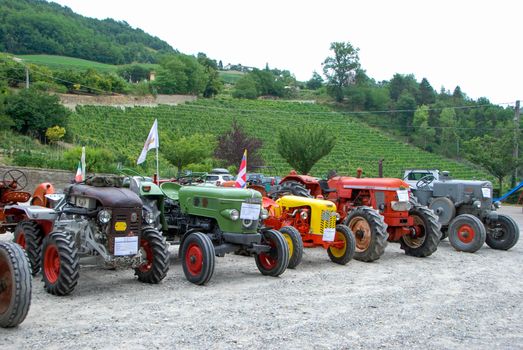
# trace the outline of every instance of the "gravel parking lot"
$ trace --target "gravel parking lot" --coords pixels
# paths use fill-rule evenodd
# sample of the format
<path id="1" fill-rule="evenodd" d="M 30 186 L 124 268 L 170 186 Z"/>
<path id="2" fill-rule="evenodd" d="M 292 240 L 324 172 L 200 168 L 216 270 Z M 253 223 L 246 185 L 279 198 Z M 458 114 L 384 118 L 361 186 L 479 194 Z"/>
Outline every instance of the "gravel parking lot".
<path id="1" fill-rule="evenodd" d="M 422 259 L 405 256 L 397 244 L 390 244 L 381 259 L 373 263 L 351 262 L 344 267 L 332 263 L 322 248 L 306 250 L 302 264 L 295 270 L 288 270 L 279 278 L 265 277 L 258 272 L 253 258 L 231 255 L 217 259 L 214 276 L 208 286 L 196 286 L 186 281 L 177 254 L 177 246 L 171 247 L 172 264 L 166 279 L 160 285 L 146 285 L 137 281 L 131 270 L 109 271 L 88 264 L 82 266 L 79 284 L 71 296 L 57 297 L 45 293 L 40 275 L 34 279 L 32 305 L 25 322 L 15 329 L 0 329 L 0 349 L 121 349 L 146 348 L 169 349 L 245 348 L 294 349 L 374 349 L 382 348 L 451 349 L 523 349 L 523 310 L 521 303 L 523 296 L 523 245 L 521 241 L 510 251 L 495 251 L 486 246 L 474 254 L 458 253 L 445 239 L 433 256 Z M 522 207 L 504 207 L 501 211 L 511 215 L 523 229 Z M 12 239 L 10 234 L 0 236 L 2 240 Z"/>

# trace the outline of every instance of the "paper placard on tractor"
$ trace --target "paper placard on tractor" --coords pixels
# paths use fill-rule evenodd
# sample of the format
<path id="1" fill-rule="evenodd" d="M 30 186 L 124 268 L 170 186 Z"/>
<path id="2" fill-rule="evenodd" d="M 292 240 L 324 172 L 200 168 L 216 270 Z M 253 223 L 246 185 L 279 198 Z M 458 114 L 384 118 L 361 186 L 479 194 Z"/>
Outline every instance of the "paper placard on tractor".
<path id="1" fill-rule="evenodd" d="M 490 188 L 483 187 L 482 189 L 482 193 L 484 198 L 491 198 L 491 192 Z"/>
<path id="2" fill-rule="evenodd" d="M 409 201 L 409 195 L 408 190 L 397 190 L 398 201 L 407 202 Z"/>
<path id="3" fill-rule="evenodd" d="M 131 237 L 115 237 L 114 246 L 114 256 L 123 256 L 136 255 L 138 250 L 138 236 L 133 236 Z"/>
<path id="4" fill-rule="evenodd" d="M 254 220 L 258 220 L 260 215 L 261 206 L 258 204 L 242 203 L 241 207 L 240 218 L 241 219 Z"/>
<path id="5" fill-rule="evenodd" d="M 323 241 L 331 242 L 334 241 L 336 231 L 335 228 L 325 228 L 323 234 Z"/>

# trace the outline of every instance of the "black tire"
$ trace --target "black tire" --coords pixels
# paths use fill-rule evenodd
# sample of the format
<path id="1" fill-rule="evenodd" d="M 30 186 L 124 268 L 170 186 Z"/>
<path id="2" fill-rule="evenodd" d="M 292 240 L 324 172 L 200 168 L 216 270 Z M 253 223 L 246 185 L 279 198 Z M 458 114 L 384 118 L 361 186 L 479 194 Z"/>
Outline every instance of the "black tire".
<path id="1" fill-rule="evenodd" d="M 425 206 L 417 205 L 409 211 L 409 215 L 414 218 L 414 225 L 412 228 L 413 237 L 409 234 L 405 235 L 400 238 L 400 247 L 404 250 L 406 255 L 418 257 L 425 257 L 429 256 L 435 252 L 440 241 L 442 234 L 440 230 L 441 226 L 438 221 L 438 218 L 433 211 L 429 209 Z"/>
<path id="2" fill-rule="evenodd" d="M 215 252 L 213 244 L 210 238 L 206 235 L 200 232 L 192 232 L 184 239 L 181 252 L 182 266 L 186 279 L 192 283 L 199 285 L 204 285 L 210 280 L 214 272 L 215 262 Z"/>
<path id="3" fill-rule="evenodd" d="M 377 260 L 383 255 L 385 248 L 388 244 L 387 239 L 388 238 L 387 225 L 384 221 L 383 217 L 373 208 L 365 206 L 361 206 L 352 210 L 344 221 L 344 224 L 348 226 L 351 231 L 354 235 L 356 244 L 354 258 L 359 261 L 370 262 Z"/>
<path id="4" fill-rule="evenodd" d="M 288 268 L 293 269 L 297 267 L 301 262 L 304 248 L 303 243 L 300 232 L 296 228 L 292 226 L 284 226 L 279 230 L 286 240 L 289 247 L 289 261 Z"/>
<path id="5" fill-rule="evenodd" d="M 345 243 L 344 247 L 340 248 L 336 248 L 332 246 L 327 249 L 328 257 L 334 262 L 338 264 L 345 265 L 354 257 L 356 244 L 354 235 L 346 225 L 336 225 L 336 230 L 335 241 L 342 239 Z"/>
<path id="6" fill-rule="evenodd" d="M 270 197 L 273 199 L 279 198 L 285 195 L 292 195 L 311 198 L 313 197 L 308 189 L 301 183 L 296 181 L 289 180 L 280 184 L 276 189 L 276 190 L 270 193 Z"/>
<path id="7" fill-rule="evenodd" d="M 19 223 L 17 225 L 14 232 L 14 242 L 18 244 L 24 248 L 27 254 L 32 271 L 33 276 L 37 275 L 40 270 L 41 260 L 41 251 L 42 247 L 43 235 L 36 222 L 26 220 Z"/>
<path id="8" fill-rule="evenodd" d="M 79 277 L 79 260 L 78 251 L 70 234 L 63 232 L 56 231 L 50 233 L 44 240 L 42 251 L 42 263 L 41 263 L 44 288 L 47 292 L 53 295 L 62 296 L 70 294 L 77 285 Z"/>
<path id="9" fill-rule="evenodd" d="M 142 231 L 140 239 L 140 250 L 147 260 L 147 263 L 135 269 L 135 275 L 137 275 L 139 281 L 152 284 L 156 284 L 165 278 L 169 268 L 170 256 L 165 238 L 154 228 L 148 227 Z"/>
<path id="10" fill-rule="evenodd" d="M 25 320 L 30 307 L 32 292 L 31 268 L 26 254 L 20 245 L 8 242 L 0 242 L 0 327 L 8 328 L 15 327 Z"/>
<path id="11" fill-rule="evenodd" d="M 270 251 L 257 254 L 255 257 L 256 264 L 260 272 L 264 275 L 276 277 L 284 273 L 289 263 L 289 250 L 287 242 L 281 233 L 276 230 L 265 230 L 263 234 L 262 244 L 266 244 L 271 247 Z"/>
<path id="12" fill-rule="evenodd" d="M 470 214 L 462 214 L 459 215 L 451 221 L 448 229 L 448 237 L 451 244 L 456 250 L 466 252 L 472 253 L 480 249 L 485 242 L 486 236 L 486 230 L 484 225 L 477 217 Z"/>
<path id="13" fill-rule="evenodd" d="M 519 236 L 519 228 L 517 223 L 509 216 L 501 214 L 498 214 L 498 218 L 497 222 L 493 224 L 488 226 L 487 231 L 486 241 L 487 245 L 493 249 L 503 250 L 507 250 L 511 248 L 518 242 Z"/>
<path id="14" fill-rule="evenodd" d="M 448 226 L 444 227 L 442 227 L 441 230 L 442 236 L 441 234 L 441 239 L 440 239 L 441 241 L 447 238 L 448 236 Z"/>

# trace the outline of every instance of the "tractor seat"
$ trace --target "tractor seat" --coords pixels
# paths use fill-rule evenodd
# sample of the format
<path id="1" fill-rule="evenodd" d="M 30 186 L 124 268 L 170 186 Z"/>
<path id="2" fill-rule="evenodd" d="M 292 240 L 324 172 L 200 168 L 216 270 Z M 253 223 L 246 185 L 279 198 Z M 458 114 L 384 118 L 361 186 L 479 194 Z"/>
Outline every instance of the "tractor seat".
<path id="1" fill-rule="evenodd" d="M 323 193 L 327 193 L 336 192 L 336 189 L 333 189 L 329 188 L 327 180 L 319 180 L 318 182 Z"/>
<path id="2" fill-rule="evenodd" d="M 160 187 L 164 194 L 169 198 L 173 200 L 178 200 L 179 196 L 178 192 L 181 187 L 182 187 L 180 184 L 171 182 L 165 182 L 160 185 Z"/>
<path id="3" fill-rule="evenodd" d="M 10 191 L 3 194 L 0 199 L 0 202 L 4 203 L 23 202 L 27 202 L 31 198 L 31 194 L 27 192 L 19 191 Z"/>

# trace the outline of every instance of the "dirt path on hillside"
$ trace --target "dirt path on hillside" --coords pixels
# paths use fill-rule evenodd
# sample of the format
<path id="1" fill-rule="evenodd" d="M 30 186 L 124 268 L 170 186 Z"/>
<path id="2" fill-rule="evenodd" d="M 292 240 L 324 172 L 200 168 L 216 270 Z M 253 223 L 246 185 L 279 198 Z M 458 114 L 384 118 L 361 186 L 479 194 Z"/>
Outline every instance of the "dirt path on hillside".
<path id="1" fill-rule="evenodd" d="M 130 270 L 110 271 L 91 266 L 82 266 L 79 285 L 72 295 L 60 298 L 45 293 L 40 278 L 34 279 L 33 302 L 27 320 L 16 329 L 0 329 L 0 348 L 5 349 L 123 349 L 147 348 L 166 349 L 248 348 L 289 349 L 498 349 L 523 349 L 523 279 L 523 244 L 521 240 L 510 252 L 496 251 L 485 246 L 475 254 L 458 253 L 444 240 L 433 256 L 423 259 L 405 256 L 397 244 L 389 244 L 383 257 L 375 263 L 350 262 L 346 267 L 333 264 L 323 249 L 306 250 L 302 264 L 295 270 L 288 270 L 279 278 L 264 277 L 258 271 L 252 258 L 232 255 L 217 259 L 215 273 L 210 283 L 203 287 L 193 285 L 184 278 L 176 247 L 171 247 L 173 262 L 167 277 L 159 286 L 138 283 Z M 501 212 L 508 212 L 523 227 L 522 207 L 506 207 Z M 9 239 L 10 235 L 2 235 L 0 239 Z"/>

